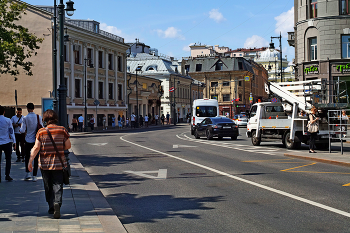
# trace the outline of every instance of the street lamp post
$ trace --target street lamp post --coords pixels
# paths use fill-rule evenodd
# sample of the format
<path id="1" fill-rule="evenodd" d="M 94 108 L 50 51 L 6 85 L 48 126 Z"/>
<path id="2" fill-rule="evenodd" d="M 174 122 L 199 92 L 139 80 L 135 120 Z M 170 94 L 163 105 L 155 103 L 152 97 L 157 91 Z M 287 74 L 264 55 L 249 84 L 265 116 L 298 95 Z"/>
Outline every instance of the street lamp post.
<path id="1" fill-rule="evenodd" d="M 135 127 L 138 128 L 139 126 L 139 118 L 138 111 L 139 113 L 138 97 L 138 83 L 137 76 L 137 72 L 141 70 L 140 66 L 139 68 L 138 66 L 135 71 L 136 71 L 136 106 L 137 104 L 136 113 L 136 120 L 135 118 L 136 122 Z"/>
<path id="2" fill-rule="evenodd" d="M 175 83 L 175 77 L 173 82 L 174 82 L 173 98 L 173 106 L 174 108 L 173 113 L 173 117 L 174 125 L 176 125 L 176 109 L 175 96 L 176 92 Z"/>
<path id="3" fill-rule="evenodd" d="M 84 126 L 85 132 L 86 132 L 88 128 L 87 117 L 87 62 L 92 60 L 88 58 L 84 58 L 84 106 L 84 116 L 85 128 Z M 89 65 L 90 68 L 93 68 L 93 64 L 91 62 Z"/>
<path id="4" fill-rule="evenodd" d="M 280 81 L 282 82 L 283 78 L 283 74 L 282 59 L 282 42 L 281 38 L 282 39 L 281 33 L 280 31 L 280 36 L 278 37 L 271 37 L 271 41 L 269 48 L 271 52 L 275 49 L 274 43 L 272 41 L 274 39 L 279 39 L 280 47 L 280 73 L 281 77 Z"/>
<path id="5" fill-rule="evenodd" d="M 66 127 L 67 127 L 67 107 L 66 100 L 67 92 L 67 88 L 65 84 L 64 73 L 64 12 L 65 10 L 68 16 L 72 16 L 73 15 L 75 10 L 73 7 L 74 2 L 70 0 L 66 2 L 67 6 L 64 10 L 65 5 L 63 4 L 63 0 L 60 0 L 60 4 L 58 5 L 59 17 L 59 32 L 60 38 L 59 42 L 60 52 L 60 84 L 58 89 L 59 105 L 59 109 L 58 107 L 59 113 L 59 125 Z"/>

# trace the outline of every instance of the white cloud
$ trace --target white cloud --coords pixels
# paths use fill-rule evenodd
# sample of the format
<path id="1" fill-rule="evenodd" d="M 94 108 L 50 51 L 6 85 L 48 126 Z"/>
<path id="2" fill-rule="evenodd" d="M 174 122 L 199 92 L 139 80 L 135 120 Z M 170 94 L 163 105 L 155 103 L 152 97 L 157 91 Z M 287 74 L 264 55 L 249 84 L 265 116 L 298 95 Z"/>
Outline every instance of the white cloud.
<path id="1" fill-rule="evenodd" d="M 219 22 L 226 20 L 222 14 L 218 9 L 212 9 L 209 13 L 209 18 L 210 18 L 217 22 L 217 23 L 221 23 Z"/>
<path id="2" fill-rule="evenodd" d="M 177 38 L 181 40 L 185 40 L 185 38 L 181 33 L 180 34 L 181 30 L 174 27 L 169 27 L 164 31 L 160 29 L 155 30 L 157 31 L 159 37 L 168 38 Z"/>
<path id="3" fill-rule="evenodd" d="M 268 41 L 264 39 L 264 38 L 257 35 L 253 35 L 252 37 L 246 39 L 245 43 L 244 44 L 244 48 L 248 48 L 261 47 L 268 46 Z"/>
<path id="4" fill-rule="evenodd" d="M 274 18 L 276 21 L 275 29 L 275 33 L 279 35 L 280 31 L 283 37 L 287 37 L 287 32 L 291 32 L 294 31 L 294 7 L 291 8 L 291 9 L 286 12 L 284 12 Z"/>
<path id="5" fill-rule="evenodd" d="M 121 30 L 114 26 L 110 26 L 105 23 L 100 23 L 100 29 L 104 31 L 108 32 L 121 37 L 124 38 L 124 42 L 130 42 L 134 41 L 135 36 L 128 35 L 122 32 Z"/>
<path id="6" fill-rule="evenodd" d="M 184 46 L 182 50 L 188 52 L 192 51 L 191 50 L 189 46 L 194 45 L 194 43 L 192 43 L 188 44 L 190 45 Z"/>

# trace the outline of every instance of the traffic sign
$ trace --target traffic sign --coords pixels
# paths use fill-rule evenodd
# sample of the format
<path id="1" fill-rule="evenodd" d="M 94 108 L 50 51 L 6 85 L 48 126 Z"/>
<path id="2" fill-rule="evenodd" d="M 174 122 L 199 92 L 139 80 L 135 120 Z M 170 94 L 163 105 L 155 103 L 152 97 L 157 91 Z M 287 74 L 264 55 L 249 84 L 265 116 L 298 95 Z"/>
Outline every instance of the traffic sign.
<path id="1" fill-rule="evenodd" d="M 244 79 L 246 81 L 250 81 L 250 77 L 249 76 L 245 76 Z"/>
<path id="2" fill-rule="evenodd" d="M 271 102 L 277 102 L 277 98 L 273 98 L 272 97 Z"/>
<path id="3" fill-rule="evenodd" d="M 252 101 L 253 101 L 253 97 L 249 97 L 249 100 Z"/>

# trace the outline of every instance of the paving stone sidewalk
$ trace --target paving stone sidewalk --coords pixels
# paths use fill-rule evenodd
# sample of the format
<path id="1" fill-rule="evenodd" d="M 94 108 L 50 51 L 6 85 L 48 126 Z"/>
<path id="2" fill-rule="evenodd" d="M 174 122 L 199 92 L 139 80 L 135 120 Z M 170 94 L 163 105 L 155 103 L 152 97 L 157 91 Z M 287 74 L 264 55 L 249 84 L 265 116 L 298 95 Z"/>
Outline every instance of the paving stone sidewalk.
<path id="1" fill-rule="evenodd" d="M 63 198 L 63 203 L 61 209 L 61 219 L 53 219 L 53 215 L 47 214 L 48 206 L 45 200 L 44 188 L 42 178 L 39 170 L 37 182 L 23 180 L 25 174 L 24 163 L 20 162 L 15 162 L 16 158 L 15 152 L 12 155 L 12 166 L 10 175 L 14 180 L 11 182 L 4 181 L 5 175 L 3 173 L 0 188 L 0 232 L 4 233 L 11 232 L 114 232 L 127 232 L 102 194 L 73 153 L 70 153 L 72 175 L 70 180 L 71 184 L 64 187 Z M 6 164 L 2 155 L 1 172 L 4 173 Z"/>

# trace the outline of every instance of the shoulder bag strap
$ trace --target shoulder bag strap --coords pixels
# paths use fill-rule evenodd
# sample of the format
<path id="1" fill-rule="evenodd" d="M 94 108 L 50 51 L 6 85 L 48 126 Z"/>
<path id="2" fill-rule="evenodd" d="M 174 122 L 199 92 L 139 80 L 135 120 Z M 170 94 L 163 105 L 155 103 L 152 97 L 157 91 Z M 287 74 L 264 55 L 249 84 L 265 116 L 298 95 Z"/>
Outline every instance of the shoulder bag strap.
<path id="1" fill-rule="evenodd" d="M 18 120 L 16 124 L 18 124 L 22 117 L 22 114 L 21 116 Z"/>
<path id="2" fill-rule="evenodd" d="M 60 155 L 56 145 L 49 130 L 48 129 L 47 127 L 46 130 L 53 145 L 56 151 L 58 157 L 59 157 L 61 164 L 62 162 L 62 167 L 65 167 L 62 159 Z"/>

